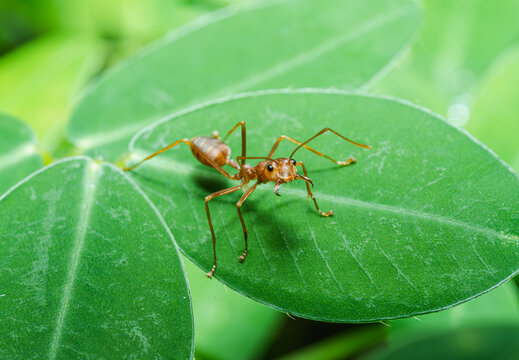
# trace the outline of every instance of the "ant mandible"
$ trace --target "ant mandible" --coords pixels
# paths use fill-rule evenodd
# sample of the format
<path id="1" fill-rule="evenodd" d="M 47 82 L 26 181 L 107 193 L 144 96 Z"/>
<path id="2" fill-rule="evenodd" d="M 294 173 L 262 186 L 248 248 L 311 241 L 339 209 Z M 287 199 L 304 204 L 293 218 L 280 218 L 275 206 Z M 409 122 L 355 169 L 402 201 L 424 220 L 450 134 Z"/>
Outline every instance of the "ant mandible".
<path id="1" fill-rule="evenodd" d="M 325 128 L 304 142 L 300 142 L 282 134 L 276 141 L 266 157 L 246 157 L 246 130 L 244 121 L 240 121 L 232 128 L 222 141 L 215 130 L 213 137 L 199 136 L 190 139 L 181 139 L 155 152 L 132 166 L 122 169 L 126 171 L 131 171 L 144 162 L 182 143 L 187 144 L 196 158 L 204 165 L 214 168 L 229 179 L 241 181 L 240 185 L 221 190 L 205 197 L 205 207 L 212 238 L 213 245 L 214 263 L 212 269 L 206 274 L 210 279 L 216 270 L 216 241 L 209 210 L 208 202 L 214 198 L 235 192 L 247 186 L 250 180 L 256 180 L 255 184 L 247 189 L 236 204 L 240 221 L 243 229 L 245 249 L 239 259 L 241 263 L 245 259 L 248 250 L 247 231 L 240 209 L 243 203 L 259 185 L 270 182 L 275 182 L 274 191 L 275 195 L 279 196 L 279 190 L 283 184 L 297 180 L 304 180 L 307 188 L 308 198 L 312 199 L 319 214 L 325 217 L 332 216 L 332 211 L 325 212 L 321 211 L 309 185 L 315 186 L 309 177 L 306 168 L 302 161 L 293 160 L 293 155 L 302 147 L 341 166 L 347 166 L 357 161 L 352 157 L 346 161 L 337 161 L 305 144 L 328 131 L 353 144 L 370 150 L 371 146 L 358 143 L 347 138 L 329 128 Z M 230 147 L 224 142 L 240 125 L 242 138 L 242 155 L 232 159 Z M 282 140 L 288 140 L 298 145 L 289 157 L 272 158 L 278 146 Z M 223 165 L 229 165 L 239 172 L 232 175 L 222 168 Z M 262 160 L 255 166 L 245 163 L 246 159 L 253 159 Z M 302 166 L 304 175 L 298 174 L 296 166 Z"/>

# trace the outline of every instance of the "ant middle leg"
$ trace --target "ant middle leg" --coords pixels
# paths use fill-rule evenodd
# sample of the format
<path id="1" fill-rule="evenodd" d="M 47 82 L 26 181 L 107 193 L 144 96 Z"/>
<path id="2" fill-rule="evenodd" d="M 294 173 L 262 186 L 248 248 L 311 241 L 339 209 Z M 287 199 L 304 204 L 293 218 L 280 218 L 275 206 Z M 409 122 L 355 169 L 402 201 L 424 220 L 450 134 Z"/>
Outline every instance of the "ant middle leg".
<path id="1" fill-rule="evenodd" d="M 309 183 L 305 180 L 306 185 L 307 189 L 308 198 L 312 199 L 315 205 L 317 211 L 324 217 L 333 216 L 333 211 L 331 210 L 327 212 L 326 213 L 321 210 L 320 209 L 315 198 L 315 197 L 312 192 Z M 300 162 L 297 162 L 296 166 L 302 166 L 305 177 L 309 178 L 308 177 L 308 174 L 305 166 L 302 161 L 298 161 Z"/>
<path id="2" fill-rule="evenodd" d="M 205 201 L 205 206 L 209 227 L 211 232 L 213 247 L 214 262 L 212 269 L 205 275 L 210 279 L 214 273 L 216 269 L 217 258 L 216 255 L 216 240 L 212 223 L 209 209 L 208 202 L 214 198 L 235 192 L 242 188 L 245 185 L 242 183 L 240 185 L 225 189 L 216 192 L 210 195 L 206 196 Z"/>
<path id="3" fill-rule="evenodd" d="M 240 262 L 243 262 L 247 255 L 248 249 L 247 233 L 248 234 L 241 212 L 241 208 L 240 210 L 242 204 L 251 194 L 256 188 L 258 184 L 259 183 L 256 183 L 246 191 L 239 200 L 236 205 L 237 205 L 237 209 L 241 224 L 242 224 L 243 234 L 244 234 L 245 248 L 244 253 L 239 257 Z"/>
<path id="4" fill-rule="evenodd" d="M 231 129 L 223 139 L 224 143 L 233 131 L 234 132 L 240 125 L 241 127 L 241 132 L 242 148 L 241 157 L 246 157 L 246 130 L 245 123 L 244 121 L 240 121 Z M 243 160 L 240 161 L 240 165 L 243 166 L 245 162 L 244 158 Z"/>

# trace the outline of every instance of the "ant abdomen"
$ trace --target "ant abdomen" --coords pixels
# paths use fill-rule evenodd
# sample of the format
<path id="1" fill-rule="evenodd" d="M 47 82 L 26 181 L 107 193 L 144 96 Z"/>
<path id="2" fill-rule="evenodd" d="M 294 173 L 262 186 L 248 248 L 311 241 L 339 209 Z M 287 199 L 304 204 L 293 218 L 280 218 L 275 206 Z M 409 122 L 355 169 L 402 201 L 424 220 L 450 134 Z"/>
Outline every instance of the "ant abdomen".
<path id="1" fill-rule="evenodd" d="M 220 166 L 225 165 L 230 156 L 231 152 L 229 146 L 220 140 L 213 137 L 200 136 L 194 137 L 191 141 L 196 147 L 190 146 L 191 150 L 194 156 L 203 164 L 210 167 L 214 167 L 199 153 L 202 152 L 210 159 Z"/>

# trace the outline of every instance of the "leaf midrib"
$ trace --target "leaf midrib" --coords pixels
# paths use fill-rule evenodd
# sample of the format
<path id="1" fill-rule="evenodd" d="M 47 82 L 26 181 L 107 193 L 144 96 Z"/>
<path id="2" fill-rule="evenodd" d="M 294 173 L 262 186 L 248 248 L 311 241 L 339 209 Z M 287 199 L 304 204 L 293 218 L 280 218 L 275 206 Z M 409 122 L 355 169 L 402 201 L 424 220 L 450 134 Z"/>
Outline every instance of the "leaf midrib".
<path id="1" fill-rule="evenodd" d="M 68 275 L 64 287 L 63 296 L 58 314 L 56 326 L 51 344 L 49 358 L 54 360 L 57 354 L 59 343 L 60 343 L 66 315 L 67 315 L 72 291 L 76 276 L 79 262 L 84 244 L 91 212 L 93 206 L 96 190 L 100 175 L 99 165 L 92 161 L 86 166 L 85 173 L 85 179 L 83 183 L 83 205 L 80 209 L 81 212 L 78 224 L 77 232 L 74 240 L 74 244 L 71 256 L 70 264 L 68 268 Z"/>
<path id="2" fill-rule="evenodd" d="M 322 192 L 315 193 L 317 200 L 325 200 L 331 202 L 337 202 L 354 207 L 373 210 L 426 220 L 444 224 L 454 227 L 462 228 L 477 233 L 483 234 L 505 240 L 519 242 L 519 236 L 512 234 L 506 234 L 503 232 L 443 216 L 400 207 L 391 205 L 369 202 L 337 195 L 330 195 Z M 157 157 L 147 162 L 143 167 L 147 165 L 159 169 L 177 174 L 189 174 L 194 172 L 210 176 L 220 176 L 216 171 L 212 171 L 208 168 L 201 168 L 169 158 L 161 158 Z M 284 188 L 283 192 L 287 194 L 294 195 L 299 197 L 306 198 L 307 194 L 305 190 L 290 188 Z M 272 190 L 264 187 L 258 187 L 257 191 L 263 192 Z M 138 156 L 144 157 L 140 153 Z"/>

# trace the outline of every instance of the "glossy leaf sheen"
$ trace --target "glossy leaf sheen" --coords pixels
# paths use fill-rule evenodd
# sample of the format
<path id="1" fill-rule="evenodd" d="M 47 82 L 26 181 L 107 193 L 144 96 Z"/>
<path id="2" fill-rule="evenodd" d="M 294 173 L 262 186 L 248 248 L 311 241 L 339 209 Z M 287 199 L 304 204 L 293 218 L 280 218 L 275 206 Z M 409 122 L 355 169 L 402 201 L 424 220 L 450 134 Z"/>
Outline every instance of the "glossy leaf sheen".
<path id="1" fill-rule="evenodd" d="M 374 145 L 372 150 L 356 148 L 331 134 L 323 135 L 311 144 L 332 157 L 345 160 L 352 155 L 358 159 L 358 164 L 342 168 L 303 149 L 294 158 L 304 161 L 315 184 L 315 194 L 322 209 L 335 211 L 333 218 L 322 218 L 306 198 L 306 190 L 301 180 L 284 186 L 276 198 L 271 184 L 259 186 L 242 208 L 249 233 L 249 255 L 243 264 L 237 261 L 243 250 L 243 236 L 235 205 L 241 192 L 212 200 L 210 207 L 216 232 L 219 261 L 216 277 L 241 293 L 284 311 L 314 319 L 357 322 L 408 316 L 440 309 L 473 297 L 495 286 L 517 271 L 519 264 L 519 178 L 479 144 L 435 115 L 394 100 L 318 90 L 253 93 L 204 107 L 148 128 L 138 135 L 132 149 L 138 159 L 180 138 L 211 134 L 216 129 L 223 134 L 240 120 L 246 120 L 248 156 L 265 156 L 279 135 L 284 134 L 303 140 L 325 127 L 330 127 L 357 141 Z M 135 169 L 132 175 L 160 210 L 180 247 L 187 255 L 206 270 L 212 266 L 212 245 L 204 208 L 204 196 L 237 183 L 226 180 L 214 170 L 200 165 L 183 144 Z M 288 156 L 294 148 L 293 144 L 283 142 L 275 156 Z M 239 130 L 228 141 L 236 156 L 240 148 Z"/>
<path id="2" fill-rule="evenodd" d="M 0 114 L 0 195 L 26 176 L 40 168 L 43 164 L 42 157 L 36 151 L 36 137 L 28 126 L 16 119 L 6 115 Z"/>
<path id="3" fill-rule="evenodd" d="M 51 166 L 20 184 L 0 200 L 0 285 L 0 312 L 4 314 L 0 331 L 0 358 L 67 359 L 80 357 L 95 358 L 111 358 L 116 354 L 118 358 L 189 358 L 192 346 L 192 326 L 189 295 L 178 253 L 170 235 L 157 214 L 128 178 L 111 165 L 100 165 L 86 158 L 75 158 Z"/>
<path id="4" fill-rule="evenodd" d="M 129 138 L 139 130 L 173 111 L 211 99 L 246 90 L 292 87 L 336 87 L 348 89 L 358 88 L 373 79 L 406 46 L 418 27 L 420 16 L 419 6 L 412 0 L 374 0 L 367 2 L 352 0 L 289 0 L 285 1 L 262 1 L 253 6 L 248 5 L 240 11 L 229 9 L 215 13 L 174 32 L 113 71 L 92 87 L 77 107 L 68 129 L 68 136 L 84 153 L 115 160 L 125 153 Z"/>

